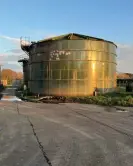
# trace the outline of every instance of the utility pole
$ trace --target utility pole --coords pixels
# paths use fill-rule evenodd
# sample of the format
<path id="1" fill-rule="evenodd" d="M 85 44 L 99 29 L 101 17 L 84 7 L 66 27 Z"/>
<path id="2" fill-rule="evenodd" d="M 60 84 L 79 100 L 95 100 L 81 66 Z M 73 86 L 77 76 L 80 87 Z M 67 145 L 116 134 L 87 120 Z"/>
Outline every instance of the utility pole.
<path id="1" fill-rule="evenodd" d="M 0 85 L 2 82 L 2 73 L 1 66 L 3 65 L 0 65 Z"/>
<path id="2" fill-rule="evenodd" d="M 105 79 L 104 76 L 105 78 L 104 74 L 104 70 L 105 66 L 104 65 L 106 64 L 102 63 L 102 73 L 103 77 L 102 75 L 103 79 L 102 77 L 103 81 L 102 79 L 103 83 L 103 94 L 104 92 L 105 84 L 104 83 Z"/>

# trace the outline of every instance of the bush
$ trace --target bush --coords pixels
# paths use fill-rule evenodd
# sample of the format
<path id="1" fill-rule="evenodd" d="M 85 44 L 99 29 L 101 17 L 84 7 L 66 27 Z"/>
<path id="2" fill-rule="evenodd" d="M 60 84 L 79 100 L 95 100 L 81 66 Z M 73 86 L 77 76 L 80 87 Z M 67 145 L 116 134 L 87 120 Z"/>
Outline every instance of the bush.
<path id="1" fill-rule="evenodd" d="M 115 105 L 122 106 L 133 106 L 133 97 L 129 95 L 130 96 L 122 97 L 124 96 L 120 97 L 121 96 L 116 97 L 112 97 L 105 95 L 107 96 L 100 95 L 102 96 L 95 96 L 79 97 L 66 97 L 66 100 L 69 102 L 77 103 L 92 104 L 104 105 L 109 106 Z"/>

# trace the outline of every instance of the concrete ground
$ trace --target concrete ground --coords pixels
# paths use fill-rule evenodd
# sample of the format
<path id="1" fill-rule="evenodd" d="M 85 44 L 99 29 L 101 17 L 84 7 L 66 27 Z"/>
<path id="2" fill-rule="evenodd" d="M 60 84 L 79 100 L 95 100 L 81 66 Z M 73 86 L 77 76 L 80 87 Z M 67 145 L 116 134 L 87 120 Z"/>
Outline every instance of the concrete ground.
<path id="1" fill-rule="evenodd" d="M 133 109 L 131 108 L 126 111 L 121 111 L 118 109 L 92 105 L 78 104 L 49 104 L 33 103 L 18 101 L 4 101 L 0 101 L 0 166 L 70 166 L 133 166 Z"/>

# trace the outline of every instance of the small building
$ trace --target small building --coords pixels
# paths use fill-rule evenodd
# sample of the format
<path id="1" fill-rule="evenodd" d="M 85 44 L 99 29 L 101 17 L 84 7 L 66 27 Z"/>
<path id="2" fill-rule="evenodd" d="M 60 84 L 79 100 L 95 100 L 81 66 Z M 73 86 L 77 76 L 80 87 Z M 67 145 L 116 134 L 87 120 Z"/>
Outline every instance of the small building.
<path id="1" fill-rule="evenodd" d="M 23 80 L 21 79 L 16 79 L 12 81 L 12 86 L 20 87 L 23 83 Z"/>
<path id="2" fill-rule="evenodd" d="M 26 58 L 22 59 L 21 58 L 18 62 L 20 63 L 21 62 L 23 66 L 23 82 L 27 87 L 28 85 L 28 83 L 30 79 L 29 76 L 29 60 Z M 21 80 L 21 82 L 22 82 L 22 81 Z"/>
<path id="3" fill-rule="evenodd" d="M 67 34 L 43 40 L 29 44 L 24 45 L 22 42 L 21 46 L 22 50 L 28 54 L 29 58 L 27 61 L 23 61 L 24 81 L 28 84 L 29 88 L 32 93 L 38 93 L 44 95 L 71 96 L 83 96 L 92 95 L 95 89 L 96 88 L 103 93 L 106 92 L 114 91 L 116 87 L 116 50 L 117 46 L 113 42 L 102 39 L 84 35 L 72 33 Z"/>
<path id="4" fill-rule="evenodd" d="M 125 86 L 129 85 L 133 86 L 132 83 L 133 85 L 133 74 L 131 73 L 117 73 L 117 86 L 120 87 L 127 87 Z"/>

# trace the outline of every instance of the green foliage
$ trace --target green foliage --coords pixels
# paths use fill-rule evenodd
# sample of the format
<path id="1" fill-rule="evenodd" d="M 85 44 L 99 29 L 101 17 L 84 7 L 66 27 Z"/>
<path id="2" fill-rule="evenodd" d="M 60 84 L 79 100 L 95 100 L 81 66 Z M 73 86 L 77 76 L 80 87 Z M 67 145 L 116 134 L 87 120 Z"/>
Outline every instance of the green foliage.
<path id="1" fill-rule="evenodd" d="M 106 95 L 93 96 L 81 97 L 66 97 L 66 100 L 69 102 L 79 103 L 92 104 L 102 105 L 111 106 L 115 105 L 120 106 L 133 106 L 133 97 L 130 95 L 125 96 L 125 95 L 120 96 L 112 95 L 111 96 L 106 94 Z"/>

